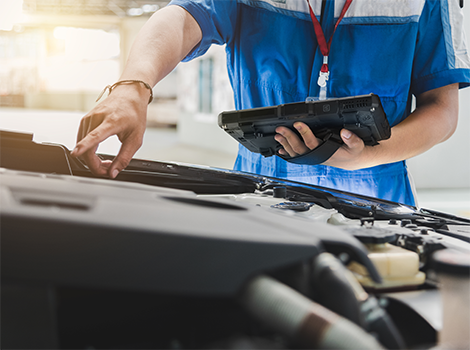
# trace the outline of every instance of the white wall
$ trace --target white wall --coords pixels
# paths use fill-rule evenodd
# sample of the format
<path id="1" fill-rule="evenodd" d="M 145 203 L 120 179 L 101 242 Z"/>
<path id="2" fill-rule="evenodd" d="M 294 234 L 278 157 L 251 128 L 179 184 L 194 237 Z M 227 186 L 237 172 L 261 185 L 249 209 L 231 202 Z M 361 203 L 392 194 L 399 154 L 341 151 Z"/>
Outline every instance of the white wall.
<path id="1" fill-rule="evenodd" d="M 179 108 L 178 131 L 178 139 L 182 144 L 191 145 L 222 153 L 226 153 L 228 157 L 235 159 L 238 148 L 238 143 L 218 126 L 217 119 L 220 112 L 234 109 L 233 94 L 230 84 L 226 66 L 226 58 L 224 47 L 213 44 L 203 58 L 212 57 L 214 70 L 212 75 L 213 83 L 212 108 L 213 113 L 202 113 L 198 112 L 198 93 L 199 63 L 200 57 L 192 61 L 180 64 L 177 69 L 178 81 L 178 102 Z"/>
<path id="2" fill-rule="evenodd" d="M 456 132 L 449 140 L 436 146 L 427 152 L 409 160 L 408 165 L 416 186 L 418 189 L 429 188 L 470 188 L 470 89 L 460 90 L 460 103 L 459 124 Z"/>

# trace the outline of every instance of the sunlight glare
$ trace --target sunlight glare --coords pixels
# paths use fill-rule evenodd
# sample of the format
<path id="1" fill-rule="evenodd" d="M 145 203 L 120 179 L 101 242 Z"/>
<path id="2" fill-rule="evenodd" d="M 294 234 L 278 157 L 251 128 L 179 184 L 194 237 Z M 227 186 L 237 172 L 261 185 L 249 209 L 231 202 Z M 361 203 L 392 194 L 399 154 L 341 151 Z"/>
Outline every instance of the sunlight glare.
<path id="1" fill-rule="evenodd" d="M 23 4 L 23 0 L 2 0 L 0 3 L 0 30 L 8 31 L 12 30 L 14 25 L 21 22 L 23 15 L 22 10 Z"/>
<path id="2" fill-rule="evenodd" d="M 92 29 L 69 27 L 55 27 L 53 34 L 55 39 L 64 40 L 65 46 L 65 58 L 70 61 L 88 61 L 112 59 L 118 56 L 120 52 L 119 37 L 118 33 L 107 32 L 100 29 Z"/>

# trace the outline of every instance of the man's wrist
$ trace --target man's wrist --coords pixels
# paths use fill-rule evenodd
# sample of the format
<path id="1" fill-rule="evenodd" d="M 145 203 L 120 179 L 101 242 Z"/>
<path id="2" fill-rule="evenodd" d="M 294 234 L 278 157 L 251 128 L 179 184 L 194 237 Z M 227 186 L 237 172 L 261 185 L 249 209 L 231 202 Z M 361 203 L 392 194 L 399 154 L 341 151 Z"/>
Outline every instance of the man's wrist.
<path id="1" fill-rule="evenodd" d="M 105 92 L 108 91 L 108 96 L 115 90 L 121 92 L 124 90 L 126 91 L 126 95 L 129 91 L 134 91 L 138 92 L 140 97 L 148 96 L 148 104 L 152 103 L 153 97 L 153 91 L 151 86 L 147 83 L 145 81 L 132 79 L 122 79 L 112 85 L 106 86 L 102 92 L 101 92 L 96 101 L 99 101 Z"/>

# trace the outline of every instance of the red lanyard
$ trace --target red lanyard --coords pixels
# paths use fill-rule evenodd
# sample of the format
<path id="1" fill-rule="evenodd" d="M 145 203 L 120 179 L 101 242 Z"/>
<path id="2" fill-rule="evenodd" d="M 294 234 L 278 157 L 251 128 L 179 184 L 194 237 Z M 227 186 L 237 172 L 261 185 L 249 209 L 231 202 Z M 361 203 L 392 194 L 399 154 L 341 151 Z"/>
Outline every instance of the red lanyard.
<path id="1" fill-rule="evenodd" d="M 323 55 L 323 64 L 321 68 L 320 76 L 318 83 L 322 87 L 326 85 L 326 80 L 328 80 L 329 71 L 328 64 L 328 58 L 333 37 L 336 30 L 339 24 L 345 15 L 347 11 L 353 0 L 346 0 L 340 15 L 335 25 L 332 35 L 327 43 L 322 29 L 320 24 L 317 19 L 310 4 L 309 0 L 306 0 L 309 6 L 310 14 L 314 27 L 315 33 L 320 50 Z M 322 75 L 321 73 L 324 73 L 322 81 L 321 79 Z"/>

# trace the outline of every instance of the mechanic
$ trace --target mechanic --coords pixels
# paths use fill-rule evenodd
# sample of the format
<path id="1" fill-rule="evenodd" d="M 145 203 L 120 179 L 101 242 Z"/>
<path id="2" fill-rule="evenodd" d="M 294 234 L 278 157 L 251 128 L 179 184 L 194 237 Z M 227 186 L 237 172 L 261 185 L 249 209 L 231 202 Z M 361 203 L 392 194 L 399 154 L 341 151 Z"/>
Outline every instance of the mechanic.
<path id="1" fill-rule="evenodd" d="M 240 146 L 234 169 L 308 183 L 413 205 L 415 203 L 405 161 L 448 139 L 456 129 L 458 117 L 458 89 L 470 85 L 470 64 L 463 27 L 463 16 L 458 0 L 437 1 L 431 0 L 239 0 L 235 1 L 205 0 L 173 0 L 168 6 L 154 14 L 141 30 L 134 44 L 120 80 L 132 80 L 114 85 L 108 96 L 82 119 L 73 156 L 82 156 L 94 174 L 114 178 L 129 162 L 142 143 L 151 88 L 184 60 L 190 60 L 205 53 L 212 44 L 226 44 L 227 64 L 237 110 L 302 101 L 309 97 L 342 97 L 373 93 L 379 95 L 391 127 L 391 137 L 376 146 L 365 146 L 361 139 L 346 129 L 340 131 L 344 144 L 326 163 L 317 166 L 290 163 L 278 157 L 265 158 Z M 283 147 L 283 154 L 300 155 L 316 147 L 320 142 L 304 123 L 295 123 L 302 139 L 286 128 L 278 127 L 276 139 Z M 123 144 L 114 162 L 100 160 L 95 153 L 99 143 L 115 134 Z M 412 95 L 416 96 L 416 107 L 412 113 Z"/>

